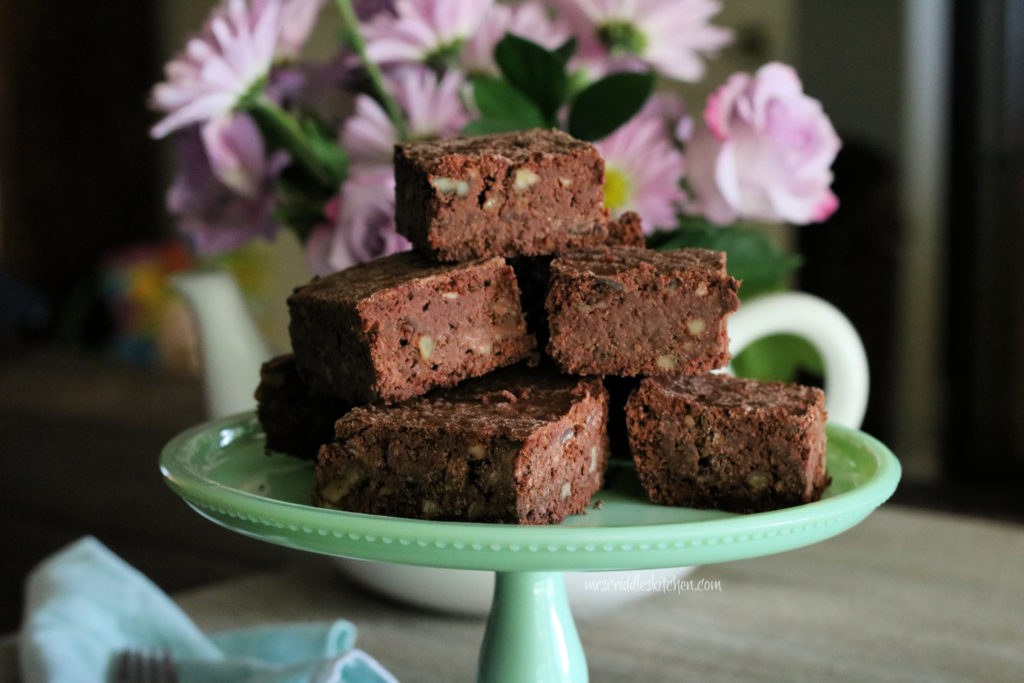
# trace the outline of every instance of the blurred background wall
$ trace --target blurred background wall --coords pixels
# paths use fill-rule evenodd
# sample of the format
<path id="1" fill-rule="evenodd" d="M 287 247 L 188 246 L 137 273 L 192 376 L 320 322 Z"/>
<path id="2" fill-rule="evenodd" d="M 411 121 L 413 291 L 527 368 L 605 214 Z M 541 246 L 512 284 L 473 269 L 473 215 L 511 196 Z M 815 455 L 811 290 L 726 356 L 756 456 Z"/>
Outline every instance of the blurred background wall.
<path id="1" fill-rule="evenodd" d="M 787 61 L 797 66 L 808 92 L 821 100 L 845 143 L 834 168 L 841 209 L 826 224 L 778 232 L 777 238 L 803 252 L 806 262 L 795 285 L 833 301 L 854 321 L 868 346 L 873 385 L 866 429 L 892 445 L 907 469 L 903 494 L 925 502 L 970 505 L 1009 515 L 1023 512 L 1008 484 L 1024 472 L 1024 301 L 1020 147 L 1024 118 L 1023 0 L 859 0 L 766 0 L 754 3 L 728 0 L 717 22 L 737 29 L 737 41 L 714 63 L 702 87 L 686 90 L 692 110 L 699 111 L 703 95 L 735 69 L 752 69 L 769 60 Z M 0 16 L 0 350 L 11 358 L 38 344 L 62 344 L 102 353 L 113 322 L 97 290 L 106 258 L 122 249 L 173 239 L 161 198 L 169 180 L 166 148 L 149 140 L 147 130 L 156 117 L 144 107 L 149 87 L 160 78 L 161 65 L 201 23 L 212 3 L 203 0 L 145 3 L 120 0 L 88 4 L 2 0 Z M 327 20 L 318 32 L 318 45 L 327 50 L 334 34 Z"/>

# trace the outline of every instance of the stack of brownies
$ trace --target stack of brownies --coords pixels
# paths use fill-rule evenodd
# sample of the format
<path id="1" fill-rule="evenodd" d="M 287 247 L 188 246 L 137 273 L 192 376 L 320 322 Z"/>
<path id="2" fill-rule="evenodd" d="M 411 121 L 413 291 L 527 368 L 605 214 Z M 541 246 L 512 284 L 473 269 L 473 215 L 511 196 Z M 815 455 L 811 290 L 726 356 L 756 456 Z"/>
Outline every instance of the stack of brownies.
<path id="1" fill-rule="evenodd" d="M 395 156 L 397 226 L 415 250 L 361 264 L 298 287 L 288 300 L 293 354 L 265 363 L 256 396 L 268 449 L 317 460 L 313 503 L 327 508 L 425 519 L 544 524 L 582 512 L 601 486 L 610 451 L 609 433 L 625 433 L 642 483 L 654 502 L 742 511 L 773 509 L 817 499 L 826 487 L 823 394 L 816 389 L 708 374 L 729 361 L 726 319 L 738 307 L 738 282 L 726 274 L 724 253 L 695 249 L 661 252 L 644 249 L 640 220 L 634 213 L 610 221 L 603 201 L 604 163 L 594 147 L 558 131 L 534 131 L 398 145 Z"/>

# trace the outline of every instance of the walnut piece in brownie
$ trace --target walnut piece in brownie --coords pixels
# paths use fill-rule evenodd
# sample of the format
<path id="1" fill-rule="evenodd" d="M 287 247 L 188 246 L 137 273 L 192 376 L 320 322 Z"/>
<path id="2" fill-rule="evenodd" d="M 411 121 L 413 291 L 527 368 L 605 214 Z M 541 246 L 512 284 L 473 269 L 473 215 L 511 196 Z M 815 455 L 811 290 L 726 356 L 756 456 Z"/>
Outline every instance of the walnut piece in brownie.
<path id="1" fill-rule="evenodd" d="M 826 448 L 824 394 L 818 388 L 708 374 L 695 376 L 644 378 L 626 403 L 626 417 L 630 447 L 640 481 L 653 502 L 669 505 L 743 512 L 765 511 L 819 500 L 830 481 L 826 471 Z"/>
<path id="2" fill-rule="evenodd" d="M 528 524 L 558 523 L 569 515 L 583 512 L 592 496 L 600 487 L 609 452 L 606 432 L 607 396 L 599 380 L 568 377 L 518 366 L 465 382 L 457 388 L 437 391 L 394 406 L 355 408 L 336 424 L 336 440 L 320 449 L 312 501 L 318 506 L 358 512 L 427 519 Z"/>
<path id="3" fill-rule="evenodd" d="M 312 394 L 301 379 L 296 368 L 293 355 L 289 354 L 276 357 L 263 364 L 260 371 L 260 382 L 255 392 L 257 404 L 257 416 L 266 436 L 266 449 L 305 459 L 315 459 L 321 445 L 333 439 L 335 421 L 348 412 L 350 405 L 342 399 Z"/>
<path id="4" fill-rule="evenodd" d="M 406 143 L 395 146 L 396 222 L 398 232 L 408 238 L 420 252 L 442 261 L 460 261 L 486 257 L 553 254 L 606 243 L 608 234 L 608 211 L 603 207 L 604 161 L 594 146 L 560 131 L 539 129 L 492 135 Z"/>
<path id="5" fill-rule="evenodd" d="M 297 367 L 302 379 L 313 392 L 340 397 L 354 404 L 400 401 L 439 387 L 449 386 L 526 358 L 534 351 L 535 338 L 526 331 L 519 291 L 512 268 L 499 258 L 456 264 L 435 264 L 412 252 L 404 252 L 346 269 L 298 287 L 288 300 L 290 315 L 289 330 Z"/>
<path id="6" fill-rule="evenodd" d="M 738 281 L 726 275 L 725 253 L 693 248 L 665 252 L 627 247 L 615 247 L 572 252 L 555 258 L 551 264 L 550 286 L 545 305 L 548 314 L 549 338 L 546 350 L 565 372 L 574 374 L 623 376 L 702 373 L 726 365 L 729 359 L 726 318 L 738 308 Z"/>

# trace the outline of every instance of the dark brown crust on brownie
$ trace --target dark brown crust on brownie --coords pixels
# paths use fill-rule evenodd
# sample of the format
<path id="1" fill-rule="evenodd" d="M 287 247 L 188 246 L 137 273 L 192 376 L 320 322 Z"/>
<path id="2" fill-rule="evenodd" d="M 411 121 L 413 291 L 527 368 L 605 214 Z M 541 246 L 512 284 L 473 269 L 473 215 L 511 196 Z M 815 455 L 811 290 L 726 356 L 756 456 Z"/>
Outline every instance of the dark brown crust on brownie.
<path id="1" fill-rule="evenodd" d="M 765 511 L 818 500 L 830 482 L 825 469 L 826 450 L 824 396 L 820 389 L 792 384 L 759 382 L 720 374 L 672 378 L 663 377 L 643 379 L 626 403 L 626 419 L 630 446 L 639 479 L 653 502 L 662 504 L 743 512 Z"/>
<path id="2" fill-rule="evenodd" d="M 300 287 L 289 298 L 290 334 L 299 374 L 312 392 L 341 397 L 353 404 L 399 401 L 485 373 L 529 357 L 536 341 L 526 330 L 514 273 L 502 258 L 455 264 L 435 264 L 410 251 L 349 268 Z"/>
<path id="3" fill-rule="evenodd" d="M 350 406 L 343 400 L 310 393 L 298 374 L 292 354 L 274 357 L 261 366 L 260 381 L 254 395 L 257 402 L 257 415 L 266 436 L 266 450 L 282 453 L 304 459 L 315 459 L 321 445 L 334 439 L 334 422 L 348 412 Z"/>
<path id="4" fill-rule="evenodd" d="M 395 146 L 396 222 L 399 233 L 407 237 L 419 251 L 441 261 L 461 261 L 485 257 L 556 254 L 574 249 L 605 244 L 608 240 L 608 213 L 603 204 L 604 162 L 594 146 L 559 131 L 537 129 L 493 135 L 401 144 Z"/>
<path id="5" fill-rule="evenodd" d="M 553 256 L 521 256 L 508 260 L 515 272 L 520 289 L 522 306 L 527 319 L 528 330 L 536 336 L 538 349 L 543 349 L 547 346 L 548 334 L 547 316 L 544 307 L 550 279 L 550 266 Z M 609 231 L 606 246 L 630 246 L 643 247 L 645 241 L 640 218 L 635 212 L 628 212 L 609 223 Z"/>
<path id="6" fill-rule="evenodd" d="M 609 234 L 606 244 L 610 246 L 617 245 L 643 248 L 646 243 L 642 228 L 641 216 L 634 212 L 626 212 L 609 222 Z"/>
<path id="7" fill-rule="evenodd" d="M 555 258 L 551 265 L 550 287 L 545 304 L 550 334 L 546 350 L 566 373 L 623 376 L 702 373 L 724 366 L 729 361 L 726 319 L 738 306 L 738 281 L 726 275 L 725 253 L 691 248 L 665 252 L 627 247 L 581 250 Z"/>
<path id="8" fill-rule="evenodd" d="M 336 424 L 336 441 L 323 447 L 319 456 L 313 498 L 314 505 L 366 513 L 432 519 L 531 524 L 557 523 L 569 515 L 582 512 L 600 485 L 608 456 L 606 392 L 600 382 L 516 367 L 471 380 L 454 389 L 440 390 L 395 406 L 355 408 Z"/>

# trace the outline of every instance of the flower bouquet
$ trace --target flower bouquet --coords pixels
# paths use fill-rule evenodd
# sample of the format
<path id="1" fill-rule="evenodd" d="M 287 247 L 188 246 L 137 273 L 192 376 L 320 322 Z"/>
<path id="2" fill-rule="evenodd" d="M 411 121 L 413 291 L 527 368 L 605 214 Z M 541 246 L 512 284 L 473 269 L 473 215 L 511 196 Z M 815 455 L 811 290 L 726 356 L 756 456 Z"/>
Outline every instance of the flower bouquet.
<path id="1" fill-rule="evenodd" d="M 804 224 L 823 221 L 837 209 L 830 168 L 841 143 L 819 102 L 805 94 L 795 70 L 781 63 L 769 63 L 752 73 L 736 73 L 711 93 L 699 114 L 692 114 L 672 85 L 703 80 L 706 61 L 732 40 L 732 31 L 710 23 L 720 8 L 718 0 L 527 0 L 510 4 L 481 0 L 334 0 L 340 26 L 340 46 L 332 59 L 313 63 L 301 54 L 321 13 L 329 11 L 324 0 L 224 0 L 213 9 L 204 27 L 166 67 L 166 80 L 153 87 L 151 105 L 165 115 L 151 130 L 155 138 L 174 138 L 178 170 L 166 198 L 169 211 L 200 254 L 231 250 L 256 237 L 271 239 L 281 227 L 296 231 L 313 272 L 327 273 L 411 247 L 395 229 L 392 154 L 395 142 L 555 126 L 596 145 L 606 161 L 605 201 L 613 216 L 631 210 L 642 216 L 649 247 L 699 246 L 728 251 L 730 273 L 743 280 L 742 295 L 747 298 L 782 287 L 801 259 L 776 247 L 756 223 Z M 815 352 L 793 338 L 775 338 L 751 346 L 734 361 L 740 374 L 789 380 L 800 365 L 814 371 Z"/>

